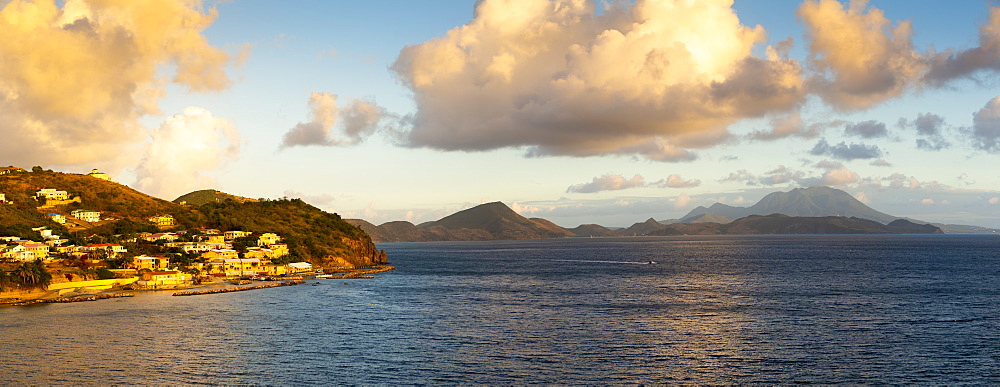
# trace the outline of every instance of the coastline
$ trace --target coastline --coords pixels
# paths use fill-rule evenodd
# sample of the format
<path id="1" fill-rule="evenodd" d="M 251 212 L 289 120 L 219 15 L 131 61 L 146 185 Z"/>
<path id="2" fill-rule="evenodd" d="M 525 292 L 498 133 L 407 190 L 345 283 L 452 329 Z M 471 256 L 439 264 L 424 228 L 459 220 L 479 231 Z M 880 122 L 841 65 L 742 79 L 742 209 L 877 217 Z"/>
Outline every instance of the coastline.
<path id="1" fill-rule="evenodd" d="M 46 303 L 64 303 L 93 301 L 116 298 L 124 298 L 133 297 L 141 293 L 170 291 L 175 296 L 203 295 L 255 290 L 284 286 L 303 284 L 304 280 L 321 279 L 373 279 L 372 274 L 395 270 L 394 266 L 377 266 L 376 268 L 352 269 L 336 270 L 329 274 L 311 274 L 288 277 L 278 280 L 244 282 L 243 280 L 229 280 L 199 284 L 155 289 L 126 289 L 122 288 L 102 290 L 82 289 L 59 296 L 58 291 L 46 290 L 10 292 L 24 294 L 26 297 L 16 297 L 0 298 L 0 307 L 7 306 L 21 306 Z"/>

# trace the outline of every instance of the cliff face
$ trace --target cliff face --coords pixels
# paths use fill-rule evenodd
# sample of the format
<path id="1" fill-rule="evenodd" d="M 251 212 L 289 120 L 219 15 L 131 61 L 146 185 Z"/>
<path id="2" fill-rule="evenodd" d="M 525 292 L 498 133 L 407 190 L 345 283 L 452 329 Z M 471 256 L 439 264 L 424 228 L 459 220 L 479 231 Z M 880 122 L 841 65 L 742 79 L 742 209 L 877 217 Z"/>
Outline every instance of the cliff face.
<path id="1" fill-rule="evenodd" d="M 344 237 L 340 241 L 350 249 L 350 254 L 342 255 L 333 254 L 314 258 L 309 262 L 313 264 L 324 267 L 340 266 L 343 267 L 368 267 L 377 265 L 387 263 L 387 257 L 384 250 L 378 250 L 371 240 L 361 240 Z"/>

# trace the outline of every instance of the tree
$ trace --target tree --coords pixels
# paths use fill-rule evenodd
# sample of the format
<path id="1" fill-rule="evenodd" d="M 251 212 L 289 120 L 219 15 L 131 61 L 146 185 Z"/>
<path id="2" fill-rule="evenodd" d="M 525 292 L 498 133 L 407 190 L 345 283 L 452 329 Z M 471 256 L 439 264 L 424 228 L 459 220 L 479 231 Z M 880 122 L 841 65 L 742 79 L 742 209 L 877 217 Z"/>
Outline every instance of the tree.
<path id="1" fill-rule="evenodd" d="M 44 169 L 40 166 L 33 166 L 31 170 L 34 173 L 39 173 L 44 172 Z"/>
<path id="2" fill-rule="evenodd" d="M 103 267 L 101 267 L 96 269 L 96 274 L 98 278 L 102 280 L 107 279 L 111 279 L 115 278 L 116 275 L 108 269 Z"/>
<path id="3" fill-rule="evenodd" d="M 13 271 L 14 276 L 20 283 L 22 287 L 29 288 L 46 288 L 51 282 L 52 276 L 46 270 L 44 265 L 41 260 L 36 260 L 32 262 L 24 262 Z"/>

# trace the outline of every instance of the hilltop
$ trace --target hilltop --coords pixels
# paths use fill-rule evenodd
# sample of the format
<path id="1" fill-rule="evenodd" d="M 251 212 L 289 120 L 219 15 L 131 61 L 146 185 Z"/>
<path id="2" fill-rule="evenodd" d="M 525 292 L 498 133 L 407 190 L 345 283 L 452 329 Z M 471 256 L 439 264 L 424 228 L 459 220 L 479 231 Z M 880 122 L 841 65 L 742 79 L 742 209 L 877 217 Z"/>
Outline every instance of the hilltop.
<path id="1" fill-rule="evenodd" d="M 828 187 L 812 187 L 808 188 L 797 188 L 787 192 L 772 192 L 750 207 L 735 207 L 717 203 L 708 208 L 701 206 L 694 209 L 682 218 L 681 223 L 687 223 L 708 216 L 716 216 L 715 221 L 726 219 L 737 219 L 753 215 L 761 215 L 780 214 L 796 217 L 825 217 L 829 216 L 852 217 L 866 219 L 885 224 L 901 218 L 882 213 L 871 208 L 844 191 Z"/>
<path id="2" fill-rule="evenodd" d="M 229 194 L 212 189 L 205 189 L 191 192 L 183 195 L 173 200 L 173 203 L 184 205 L 199 206 L 210 203 L 216 203 L 223 202 L 230 200 L 242 203 L 249 202 L 255 202 L 259 200 Z"/>
<path id="3" fill-rule="evenodd" d="M 529 219 L 520 215 L 501 202 L 491 202 L 461 211 L 438 220 L 417 225 L 402 221 L 390 222 L 377 226 L 361 219 L 350 219 L 346 221 L 365 230 L 378 242 L 387 242 L 480 240 L 530 239 L 573 237 L 577 235 L 544 219 L 537 218 Z"/>
<path id="4" fill-rule="evenodd" d="M 189 203 L 182 205 L 144 194 L 124 185 L 84 175 L 36 170 L 38 171 L 9 173 L 0 176 L 0 191 L 10 203 L 0 204 L 0 233 L 38 240 L 38 236 L 30 228 L 46 227 L 74 242 L 83 240 L 96 233 L 104 240 L 112 235 L 145 231 L 169 230 L 178 231 L 200 228 L 214 228 L 223 231 L 244 231 L 256 233 L 279 233 L 287 243 L 292 257 L 321 266 L 369 266 L 386 261 L 383 252 L 378 252 L 367 233 L 343 221 L 338 215 L 325 212 L 296 199 L 287 199 L 256 201 L 211 190 L 196 191 L 182 197 L 207 200 L 203 205 Z M 35 193 L 44 188 L 65 191 L 68 200 L 48 201 L 36 199 Z M 101 213 L 96 221 L 86 221 L 72 218 L 71 211 L 84 209 Z M 158 215 L 171 215 L 177 223 L 173 226 L 155 227 L 150 218 Z M 54 222 L 49 214 L 60 214 L 68 220 L 64 225 Z"/>

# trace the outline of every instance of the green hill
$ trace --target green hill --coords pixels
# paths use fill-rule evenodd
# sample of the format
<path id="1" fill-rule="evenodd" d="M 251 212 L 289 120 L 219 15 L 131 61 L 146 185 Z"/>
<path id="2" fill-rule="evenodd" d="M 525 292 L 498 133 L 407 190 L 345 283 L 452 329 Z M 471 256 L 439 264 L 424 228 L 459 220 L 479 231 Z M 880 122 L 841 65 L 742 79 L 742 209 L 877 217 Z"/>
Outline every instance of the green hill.
<path id="1" fill-rule="evenodd" d="M 570 237 L 575 235 L 546 221 L 545 223 L 531 220 L 520 215 L 501 202 L 494 202 L 479 205 L 475 207 L 455 213 L 439 220 L 421 225 L 425 227 L 440 226 L 450 230 L 469 229 L 486 231 L 493 235 L 493 239 L 528 239 Z"/>
<path id="2" fill-rule="evenodd" d="M 173 202 L 178 204 L 194 206 L 199 206 L 210 203 L 223 202 L 229 200 L 233 200 L 237 202 L 254 202 L 258 200 L 229 194 L 212 189 L 202 190 L 194 191 L 176 198 Z"/>
<path id="3" fill-rule="evenodd" d="M 256 232 L 272 232 L 281 235 L 292 251 L 293 255 L 317 265 L 326 266 L 370 266 L 385 262 L 385 253 L 376 249 L 369 236 L 361 229 L 342 220 L 339 215 L 325 212 L 298 199 L 280 199 L 239 203 L 233 200 L 209 203 L 197 208 L 204 216 L 207 224 L 222 230 L 236 230 Z"/>
<path id="4" fill-rule="evenodd" d="M 377 251 L 367 233 L 345 222 L 336 214 L 330 214 L 296 199 L 292 200 L 245 201 L 233 199 L 239 197 L 215 191 L 214 197 L 226 198 L 222 202 L 210 201 L 203 205 L 181 205 L 144 194 L 124 185 L 98 179 L 85 175 L 43 171 L 7 174 L 0 177 L 0 190 L 12 204 L 0 204 L 0 235 L 14 235 L 34 239 L 38 235 L 30 230 L 34 227 L 47 226 L 57 234 L 81 240 L 88 234 L 109 235 L 156 229 L 147 219 L 152 216 L 168 214 L 173 216 L 178 223 L 174 230 L 184 230 L 196 228 L 216 228 L 223 231 L 238 230 L 260 233 L 273 232 L 283 237 L 294 257 L 321 266 L 369 266 L 386 261 L 384 253 Z M 56 213 L 68 216 L 75 209 L 100 210 L 102 218 L 113 218 L 95 223 L 71 221 L 67 228 L 50 220 L 47 214 Z M 67 191 L 71 197 L 79 197 L 81 201 L 41 208 L 44 203 L 35 199 L 35 192 L 44 188 Z M 209 197 L 197 191 L 193 197 Z"/>

